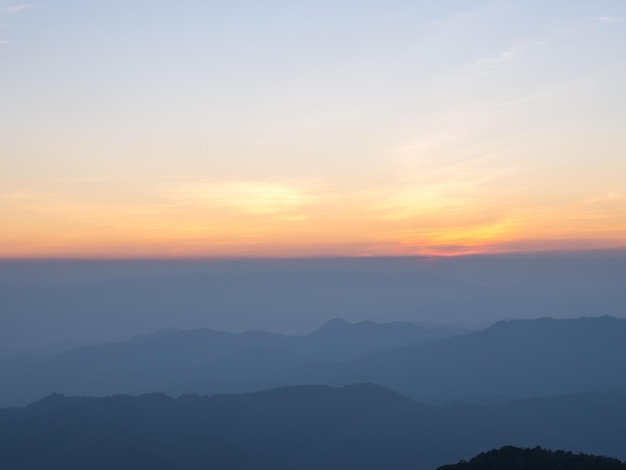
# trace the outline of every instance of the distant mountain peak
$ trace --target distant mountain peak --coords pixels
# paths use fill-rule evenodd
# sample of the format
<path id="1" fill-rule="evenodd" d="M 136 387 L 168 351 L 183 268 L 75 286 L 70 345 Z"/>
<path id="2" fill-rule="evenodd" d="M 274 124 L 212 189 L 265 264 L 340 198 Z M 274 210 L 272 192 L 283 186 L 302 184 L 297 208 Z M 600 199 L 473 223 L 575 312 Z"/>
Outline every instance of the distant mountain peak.
<path id="1" fill-rule="evenodd" d="M 383 330 L 386 329 L 404 328 L 417 329 L 424 329 L 418 325 L 413 323 L 396 321 L 392 322 L 380 323 L 369 320 L 365 320 L 353 323 L 340 318 L 336 318 L 326 322 L 311 334 L 339 333 L 343 333 L 347 331 L 367 331 L 377 329 Z"/>
<path id="2" fill-rule="evenodd" d="M 322 333 L 337 332 L 344 331 L 354 324 L 347 321 L 342 318 L 334 318 L 331 320 L 329 320 L 317 329 L 310 334 L 317 334 Z"/>

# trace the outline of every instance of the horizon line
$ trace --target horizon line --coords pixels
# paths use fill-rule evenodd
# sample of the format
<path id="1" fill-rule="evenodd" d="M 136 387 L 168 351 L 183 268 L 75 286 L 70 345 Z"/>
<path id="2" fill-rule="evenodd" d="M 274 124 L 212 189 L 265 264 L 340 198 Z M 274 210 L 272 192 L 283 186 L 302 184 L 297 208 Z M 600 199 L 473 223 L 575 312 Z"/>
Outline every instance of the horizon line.
<path id="1" fill-rule="evenodd" d="M 626 245 L 625 247 L 570 249 L 519 250 L 503 251 L 489 251 L 454 253 L 393 254 L 359 255 L 287 255 L 283 256 L 223 255 L 165 255 L 161 254 L 145 255 L 121 255 L 105 256 L 80 254 L 76 255 L 36 255 L 14 256 L 0 256 L 0 262 L 77 261 L 189 261 L 210 262 L 233 261 L 287 261 L 310 260 L 340 260 L 395 259 L 413 259 L 428 260 L 458 258 L 471 258 L 504 257 L 518 258 L 530 256 L 562 257 L 582 255 L 606 255 L 621 254 L 626 255 Z"/>

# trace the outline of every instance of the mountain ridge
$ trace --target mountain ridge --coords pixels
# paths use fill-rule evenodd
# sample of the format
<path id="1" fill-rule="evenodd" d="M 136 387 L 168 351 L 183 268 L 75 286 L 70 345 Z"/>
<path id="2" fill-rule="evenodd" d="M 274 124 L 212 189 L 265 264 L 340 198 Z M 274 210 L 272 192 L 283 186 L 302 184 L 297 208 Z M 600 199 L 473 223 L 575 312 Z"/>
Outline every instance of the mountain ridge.
<path id="1" fill-rule="evenodd" d="M 148 465 L 155 470 L 176 468 L 182 470 L 202 468 L 209 463 L 218 468 L 300 468 L 305 470 L 358 468 L 400 470 L 434 468 L 468 458 L 487 449 L 505 446 L 557 448 L 624 459 L 626 455 L 623 437 L 626 433 L 626 392 L 577 394 L 546 399 L 521 400 L 498 406 L 460 405 L 436 406 L 419 403 L 395 392 L 373 384 L 354 384 L 339 388 L 316 385 L 287 387 L 246 394 L 226 394 L 209 397 L 186 395 L 176 398 L 154 393 L 136 397 L 120 395 L 101 398 L 52 395 L 22 408 L 0 409 L 0 458 L 7 464 L 25 470 L 40 468 L 43 461 L 49 469 L 112 468 L 124 470 Z M 128 457 L 128 449 L 134 449 L 133 458 Z"/>
<path id="2" fill-rule="evenodd" d="M 452 337 L 433 342 L 397 347 L 374 353 L 368 357 L 342 363 L 311 367 L 288 379 L 295 383 L 314 382 L 337 386 L 357 382 L 372 382 L 391 388 L 413 398 L 429 402 L 445 402 L 458 400 L 491 401 L 494 397 L 525 398 L 626 387 L 626 364 L 622 359 L 626 354 L 626 320 L 610 316 L 560 320 L 562 319 L 515 320 L 497 323 L 481 331 Z"/>
<path id="3" fill-rule="evenodd" d="M 461 333 L 459 329 L 430 329 L 407 323 L 378 324 L 373 322 L 351 323 L 334 319 L 307 335 L 291 336 L 256 330 L 239 333 L 222 332 L 206 328 L 189 330 L 163 329 L 152 334 L 136 336 L 127 341 L 100 344 L 80 348 L 39 361 L 36 367 L 13 367 L 19 359 L 0 362 L 0 371 L 11 372 L 10 379 L 0 385 L 0 403 L 23 403 L 55 391 L 91 395 L 104 395 L 114 393 L 138 393 L 154 391 L 177 393 L 197 391 L 185 387 L 192 383 L 262 380 L 288 375 L 288 371 L 308 364 L 336 362 L 363 356 L 392 346 L 430 340 Z"/>
<path id="4" fill-rule="evenodd" d="M 353 383 L 375 383 L 397 391 L 412 398 L 431 403 L 443 403 L 460 400 L 481 403 L 496 403 L 518 398 L 626 388 L 626 320 L 606 316 L 561 320 L 546 318 L 500 322 L 480 331 L 435 339 L 439 332 L 416 326 L 407 329 L 403 323 L 378 324 L 370 322 L 352 324 L 335 319 L 307 335 L 291 337 L 268 332 L 256 331 L 234 334 L 204 329 L 186 331 L 170 330 L 124 342 L 82 348 L 48 360 L 43 359 L 18 366 L 16 360 L 0 361 L 9 379 L 0 384 L 0 404 L 23 404 L 55 391 L 73 394 L 98 395 L 160 391 L 174 395 L 193 392 L 208 394 L 231 392 L 246 392 L 288 385 L 315 384 L 338 386 Z"/>

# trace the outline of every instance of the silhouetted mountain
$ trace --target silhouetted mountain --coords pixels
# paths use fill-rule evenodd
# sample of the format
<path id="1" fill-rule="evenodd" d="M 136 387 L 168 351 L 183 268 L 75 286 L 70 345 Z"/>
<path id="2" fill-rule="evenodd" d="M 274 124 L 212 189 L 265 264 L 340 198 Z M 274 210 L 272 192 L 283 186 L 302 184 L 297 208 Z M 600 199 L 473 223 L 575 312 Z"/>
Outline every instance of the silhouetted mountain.
<path id="1" fill-rule="evenodd" d="M 22 404 L 53 392 L 83 395 L 162 392 L 174 395 L 193 392 L 208 394 L 252 391 L 282 386 L 304 384 L 346 385 L 353 383 L 376 383 L 425 402 L 442 403 L 458 400 L 480 403 L 497 403 L 513 399 L 626 388 L 626 321 L 608 316 L 571 320 L 540 319 L 501 322 L 483 331 L 434 340 L 437 336 L 458 333 L 452 330 L 428 330 L 415 325 L 396 323 L 382 325 L 369 322 L 351 324 L 335 319 L 307 336 L 286 336 L 265 332 L 225 333 L 204 329 L 187 331 L 166 330 L 120 343 L 113 343 L 83 348 L 37 363 L 18 367 L 12 358 L 0 361 L 6 380 L 0 383 L 0 404 Z M 380 350 L 394 343 L 412 345 Z"/>
<path id="2" fill-rule="evenodd" d="M 7 469 L 137 469 L 263 468 L 280 469 L 428 469 L 475 455 L 483 450 L 508 445 L 555 448 L 622 458 L 626 457 L 626 393 L 576 395 L 538 400 L 527 400 L 494 407 L 459 405 L 440 407 L 423 405 L 378 386 L 355 385 L 337 389 L 320 386 L 291 387 L 243 395 L 222 395 L 211 397 L 184 396 L 176 400 L 156 393 L 139 397 L 119 396 L 104 398 L 67 398 L 55 394 L 24 408 L 0 410 L 0 460 Z"/>
<path id="3" fill-rule="evenodd" d="M 502 319 L 529 318 L 540 316 L 577 317 L 602 313 L 623 316 L 626 311 L 626 250 L 612 250 L 604 252 L 594 252 L 427 257 L 250 260 L 0 260 L 0 346 L 18 351 L 31 350 L 49 343 L 76 338 L 102 338 L 119 340 L 168 326 L 192 329 L 209 326 L 226 332 L 253 329 L 287 332 L 308 332 L 330 318 L 339 317 L 352 321 L 367 319 L 384 322 L 392 318 L 423 324 L 486 325 Z"/>
<path id="4" fill-rule="evenodd" d="M 429 341 L 460 334 L 463 330 L 448 328 L 427 329 L 410 323 L 379 324 L 371 322 L 351 323 L 341 320 L 332 320 L 311 334 L 302 336 L 289 336 L 259 331 L 234 334 L 205 329 L 189 330 L 165 329 L 150 335 L 142 335 L 125 342 L 103 344 L 76 349 L 31 365 L 18 358 L 0 360 L 0 371 L 9 379 L 0 384 L 0 404 L 23 404 L 54 392 L 83 395 L 102 395 L 120 393 L 143 393 L 160 391 L 174 394 L 206 390 L 257 390 L 272 385 L 271 381 L 289 375 L 291 371 L 306 365 L 330 363 L 361 357 L 389 347 Z"/>
<path id="5" fill-rule="evenodd" d="M 294 349 L 315 352 L 329 351 L 342 354 L 343 358 L 347 358 L 351 355 L 371 353 L 375 351 L 396 347 L 400 345 L 408 345 L 420 342 L 426 342 L 449 337 L 468 332 L 458 328 L 433 328 L 429 329 L 421 327 L 412 323 L 404 322 L 376 323 L 371 321 L 364 321 L 356 323 L 350 323 L 341 319 L 335 319 L 327 322 L 311 334 L 302 338 L 294 345 Z"/>
<path id="6" fill-rule="evenodd" d="M 362 382 L 376 383 L 417 399 L 434 402 L 457 400 L 480 400 L 502 397 L 529 397 L 554 395 L 577 392 L 626 388 L 626 320 L 607 317 L 567 320 L 540 319 L 501 322 L 479 332 L 454 337 L 439 341 L 383 351 L 366 358 L 346 363 L 302 370 L 299 376 L 290 377 L 290 383 L 322 383 L 332 385 Z"/>
<path id="7" fill-rule="evenodd" d="M 482 453 L 467 462 L 464 461 L 454 465 L 441 466 L 438 470 L 561 470 L 565 469 L 574 470 L 626 470 L 626 464 L 616 459 L 598 456 L 593 456 L 585 454 L 575 454 L 563 451 L 551 451 L 536 447 L 532 449 L 524 449 L 508 446 L 500 449 Z"/>

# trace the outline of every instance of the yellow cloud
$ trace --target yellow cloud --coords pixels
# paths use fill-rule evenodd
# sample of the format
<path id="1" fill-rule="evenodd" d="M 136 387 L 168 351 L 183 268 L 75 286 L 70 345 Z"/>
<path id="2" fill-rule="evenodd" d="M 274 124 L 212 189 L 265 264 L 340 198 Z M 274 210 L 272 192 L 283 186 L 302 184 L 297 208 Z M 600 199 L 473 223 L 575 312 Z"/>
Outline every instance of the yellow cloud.
<path id="1" fill-rule="evenodd" d="M 155 185 L 148 190 L 134 191 L 117 184 L 108 184 L 115 197 L 104 198 L 86 194 L 82 188 L 69 185 L 40 192 L 17 191 L 0 194 L 0 216 L 4 223 L 0 235 L 0 256 L 55 255 L 167 255 L 253 256 L 457 254 L 496 251 L 515 251 L 546 246 L 609 246 L 625 244 L 626 223 L 625 198 L 619 189 L 582 195 L 574 203 L 539 193 L 532 198 L 520 198 L 516 191 L 493 191 L 481 173 L 465 172 L 470 178 L 451 177 L 448 181 L 440 180 L 405 183 L 399 187 L 381 186 L 367 190 L 321 187 L 310 182 L 224 181 L 181 181 L 177 184 Z"/>
<path id="2" fill-rule="evenodd" d="M 296 212 L 304 206 L 315 201 L 316 197 L 309 192 L 298 186 L 281 183 L 250 181 L 237 181 L 235 182 L 223 182 L 189 183 L 173 188 L 170 193 L 178 203 L 200 205 L 258 215 L 269 215 Z"/>

